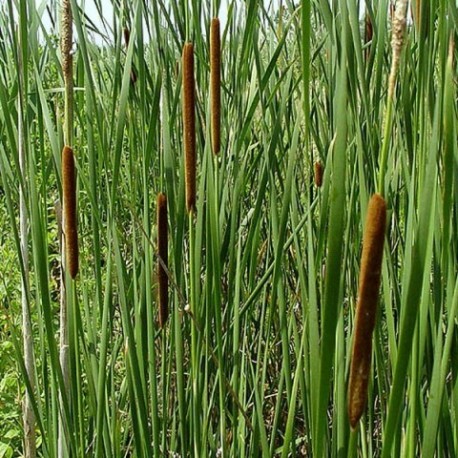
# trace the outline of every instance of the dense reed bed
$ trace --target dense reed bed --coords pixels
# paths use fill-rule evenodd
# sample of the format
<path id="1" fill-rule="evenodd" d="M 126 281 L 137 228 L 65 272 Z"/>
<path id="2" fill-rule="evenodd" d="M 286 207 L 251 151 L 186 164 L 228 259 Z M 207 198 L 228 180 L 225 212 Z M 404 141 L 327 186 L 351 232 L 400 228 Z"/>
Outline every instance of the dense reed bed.
<path id="1" fill-rule="evenodd" d="M 458 440 L 458 307 L 457 55 L 458 8 L 446 0 L 399 2 L 396 12 L 389 1 L 171 1 L 95 2 L 95 11 L 84 14 L 80 0 L 42 3 L 7 0 L 0 7 L 0 458 L 24 455 L 28 457 L 296 456 L 427 457 L 456 455 Z"/>

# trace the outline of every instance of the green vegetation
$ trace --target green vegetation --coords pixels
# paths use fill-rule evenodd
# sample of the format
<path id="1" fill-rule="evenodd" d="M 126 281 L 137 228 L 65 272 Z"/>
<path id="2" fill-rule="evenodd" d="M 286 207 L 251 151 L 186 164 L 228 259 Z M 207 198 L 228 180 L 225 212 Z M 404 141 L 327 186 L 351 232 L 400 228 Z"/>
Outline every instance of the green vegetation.
<path id="1" fill-rule="evenodd" d="M 100 14 L 96 21 L 83 13 L 81 1 L 69 0 L 73 14 L 72 75 L 64 80 L 60 42 L 60 6 L 54 1 L 4 0 L 0 10 L 0 458 L 22 455 L 27 443 L 21 404 L 28 390 L 35 419 L 36 455 L 47 457 L 253 456 L 414 457 L 455 456 L 458 446 L 458 240 L 457 57 L 458 7 L 450 0 L 412 1 L 398 67 L 393 65 L 391 0 L 285 0 L 269 3 L 256 0 L 229 0 L 223 9 L 220 0 L 112 0 L 113 18 L 102 15 L 102 0 L 94 0 Z M 363 233 L 369 199 L 377 191 L 387 203 L 387 220 L 366 407 L 354 431 L 347 414 L 348 383 L 355 326 Z M 76 162 L 79 271 L 75 279 L 61 273 L 60 215 L 58 202 L 62 200 L 62 149 L 69 142 Z M 185 42 L 193 43 L 195 91 L 196 211 L 187 210 L 183 127 L 182 54 Z M 211 93 L 220 93 L 210 74 L 210 34 L 210 23 L 224 9 L 228 18 L 221 17 L 221 150 L 212 145 Z M 156 201 L 159 193 L 166 194 L 168 226 L 168 263 L 162 265 L 161 292 L 168 281 L 168 317 L 159 323 Z M 67 357 L 62 358 L 61 305 L 66 304 Z M 31 324 L 32 359 L 24 357 L 24 322 Z M 323 164 L 322 187 L 315 186 L 314 163 Z M 47 14 L 53 18 L 50 28 L 43 24 Z"/>

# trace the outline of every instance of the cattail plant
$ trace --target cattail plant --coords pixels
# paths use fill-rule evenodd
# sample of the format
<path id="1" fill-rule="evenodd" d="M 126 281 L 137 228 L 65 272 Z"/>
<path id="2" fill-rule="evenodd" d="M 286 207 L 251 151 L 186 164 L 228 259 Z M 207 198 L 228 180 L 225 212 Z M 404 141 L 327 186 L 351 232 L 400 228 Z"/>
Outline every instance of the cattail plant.
<path id="1" fill-rule="evenodd" d="M 167 214 L 167 199 L 165 194 L 159 193 L 157 197 L 157 239 L 158 255 L 157 270 L 158 288 L 159 320 L 159 327 L 164 328 L 168 315 L 168 276 L 166 270 L 168 266 L 168 237 Z"/>
<path id="2" fill-rule="evenodd" d="M 72 19 L 71 0 L 64 0 L 62 4 L 61 40 L 62 72 L 63 72 L 65 91 L 65 123 L 64 134 L 66 138 L 66 143 L 71 144 L 71 131 L 73 124 L 73 85 L 72 68 L 73 64 L 72 47 L 73 34 L 72 33 Z"/>
<path id="3" fill-rule="evenodd" d="M 388 152 L 391 134 L 393 102 L 397 75 L 404 41 L 404 37 L 406 26 L 406 17 L 408 0 L 400 0 L 396 3 L 396 7 L 392 17 L 392 35 L 391 39 L 392 57 L 390 72 L 388 80 L 387 103 L 385 113 L 385 123 L 379 171 L 378 189 L 381 195 L 384 195 L 384 184 L 386 165 L 388 158 Z"/>
<path id="4" fill-rule="evenodd" d="M 210 52 L 211 104 L 211 132 L 212 150 L 214 154 L 218 154 L 221 146 L 221 118 L 221 53 L 220 30 L 220 22 L 218 18 L 213 18 L 211 22 L 210 39 Z"/>
<path id="5" fill-rule="evenodd" d="M 366 402 L 372 353 L 372 334 L 375 326 L 376 314 L 380 282 L 386 219 L 386 202 L 380 194 L 375 194 L 371 197 L 368 207 L 365 226 L 360 272 L 358 299 L 356 313 L 355 332 L 352 352 L 348 394 L 348 412 L 351 428 L 355 428 L 364 411 Z"/>
<path id="6" fill-rule="evenodd" d="M 392 37 L 391 41 L 392 53 L 392 61 L 388 85 L 388 98 L 393 96 L 397 72 L 398 71 L 401 53 L 404 41 L 404 35 L 406 27 L 406 16 L 408 0 L 401 0 L 396 3 L 396 5 L 392 20 Z"/>
<path id="7" fill-rule="evenodd" d="M 314 167 L 314 175 L 315 185 L 316 187 L 320 187 L 322 186 L 323 178 L 323 174 L 324 170 L 323 165 L 319 160 L 315 162 Z"/>
<path id="8" fill-rule="evenodd" d="M 196 142 L 195 119 L 195 93 L 194 70 L 194 62 L 193 47 L 192 43 L 186 43 L 183 48 L 182 63 L 183 95 L 183 114 L 184 136 L 185 164 L 186 198 L 186 206 L 188 213 L 194 212 L 196 203 Z"/>
<path id="9" fill-rule="evenodd" d="M 78 272 L 78 248 L 77 225 L 76 198 L 76 186 L 75 165 L 73 151 L 69 146 L 64 146 L 62 153 L 62 172 L 63 194 L 63 201 L 64 217 L 63 215 L 66 254 L 66 267 L 72 279 L 74 279 Z"/>
<path id="10" fill-rule="evenodd" d="M 33 343 L 33 333 L 30 309 L 29 283 L 30 279 L 29 270 L 29 236 L 28 228 L 29 224 L 27 210 L 26 197 L 23 186 L 19 186 L 19 210 L 20 232 L 20 248 L 24 269 L 21 281 L 22 330 L 24 355 L 24 362 L 31 389 L 35 390 L 35 367 Z M 26 152 L 27 144 L 25 137 L 23 107 L 25 102 L 26 90 L 26 82 L 23 73 L 23 56 L 21 52 L 18 53 L 18 86 L 19 86 L 17 107 L 18 133 L 19 170 L 24 178 L 27 174 L 27 156 Z M 27 392 L 23 400 L 24 453 L 25 458 L 34 458 L 36 454 L 35 417 L 32 405 L 32 394 Z"/>
<path id="11" fill-rule="evenodd" d="M 129 28 L 125 27 L 124 26 L 123 33 L 124 38 L 125 46 L 128 47 L 130 40 L 130 32 Z"/>
<path id="12" fill-rule="evenodd" d="M 76 214 L 76 190 L 75 167 L 73 152 L 71 146 L 64 146 L 62 153 L 62 175 L 63 197 L 63 225 L 65 241 L 65 251 L 66 255 L 65 264 L 65 268 L 73 279 L 76 277 L 78 270 L 78 248 L 76 224 L 77 219 Z M 62 67 L 64 79 L 65 91 L 65 118 L 64 140 L 66 145 L 71 145 L 72 141 L 73 119 L 73 77 L 72 70 L 73 60 L 71 51 L 72 43 L 72 13 L 70 0 L 64 0 L 62 8 L 62 32 L 61 41 Z"/>
<path id="13" fill-rule="evenodd" d="M 60 333 L 59 340 L 60 352 L 59 356 L 63 377 L 65 392 L 68 398 L 70 390 L 69 361 L 69 331 L 68 318 L 67 287 L 72 288 L 71 282 L 67 283 L 66 272 L 74 279 L 78 271 L 78 251 L 76 225 L 76 195 L 75 168 L 73 150 L 69 146 L 63 148 L 62 155 L 63 219 L 62 223 L 63 233 L 61 240 L 61 292 L 60 315 Z M 62 69 L 64 80 L 64 145 L 71 145 L 73 140 L 73 67 L 72 44 L 73 39 L 72 28 L 73 19 L 72 15 L 71 0 L 63 0 L 62 4 L 61 29 L 61 49 Z M 58 433 L 58 447 L 57 454 L 59 458 L 68 455 L 65 421 L 62 414 L 59 418 Z M 62 405 L 64 396 L 60 393 L 59 401 Z"/>

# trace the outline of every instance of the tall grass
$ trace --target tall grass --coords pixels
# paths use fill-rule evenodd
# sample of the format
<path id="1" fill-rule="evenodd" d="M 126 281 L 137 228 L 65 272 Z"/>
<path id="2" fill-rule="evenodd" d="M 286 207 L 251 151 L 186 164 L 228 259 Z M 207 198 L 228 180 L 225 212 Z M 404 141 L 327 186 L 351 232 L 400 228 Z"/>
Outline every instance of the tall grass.
<path id="1" fill-rule="evenodd" d="M 62 59 L 59 42 L 61 5 L 7 0 L 0 4 L 0 289 L 0 455 L 112 457 L 131 456 L 408 456 L 455 456 L 458 440 L 457 239 L 457 162 L 456 46 L 458 10 L 453 1 L 414 1 L 398 55 L 394 58 L 390 1 L 304 0 L 299 2 L 205 1 L 112 2 L 113 15 L 102 14 L 104 2 L 95 1 L 98 18 L 83 14 L 81 1 L 70 0 L 74 38 L 65 44 L 74 62 Z M 375 328 L 358 340 L 358 289 L 364 228 L 371 196 L 378 192 L 386 202 L 386 226 L 379 287 L 372 291 L 378 306 L 367 319 Z M 60 276 L 59 217 L 54 203 L 67 191 L 61 153 L 66 145 L 74 151 L 79 261 L 78 276 Z M 347 413 L 352 345 L 364 342 L 367 391 L 353 429 Z M 60 303 L 65 304 L 66 324 L 59 329 Z M 21 400 L 29 399 L 29 414 L 22 419 Z M 27 425 L 32 421 L 36 438 L 36 453 Z M 29 322 L 31 339 L 21 339 Z"/>

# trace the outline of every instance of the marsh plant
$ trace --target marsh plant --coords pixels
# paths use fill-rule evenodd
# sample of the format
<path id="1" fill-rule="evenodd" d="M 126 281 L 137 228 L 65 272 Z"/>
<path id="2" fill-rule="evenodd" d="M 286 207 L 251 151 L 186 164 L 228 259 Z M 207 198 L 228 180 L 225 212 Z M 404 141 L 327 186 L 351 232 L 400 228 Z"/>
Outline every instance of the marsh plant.
<path id="1" fill-rule="evenodd" d="M 458 11 L 455 1 L 357 0 L 217 0 L 95 1 L 90 13 L 79 0 L 38 2 L 3 0 L 0 11 L 0 457 L 35 457 L 292 456 L 431 457 L 455 456 L 458 442 L 458 267 L 457 51 Z"/>

